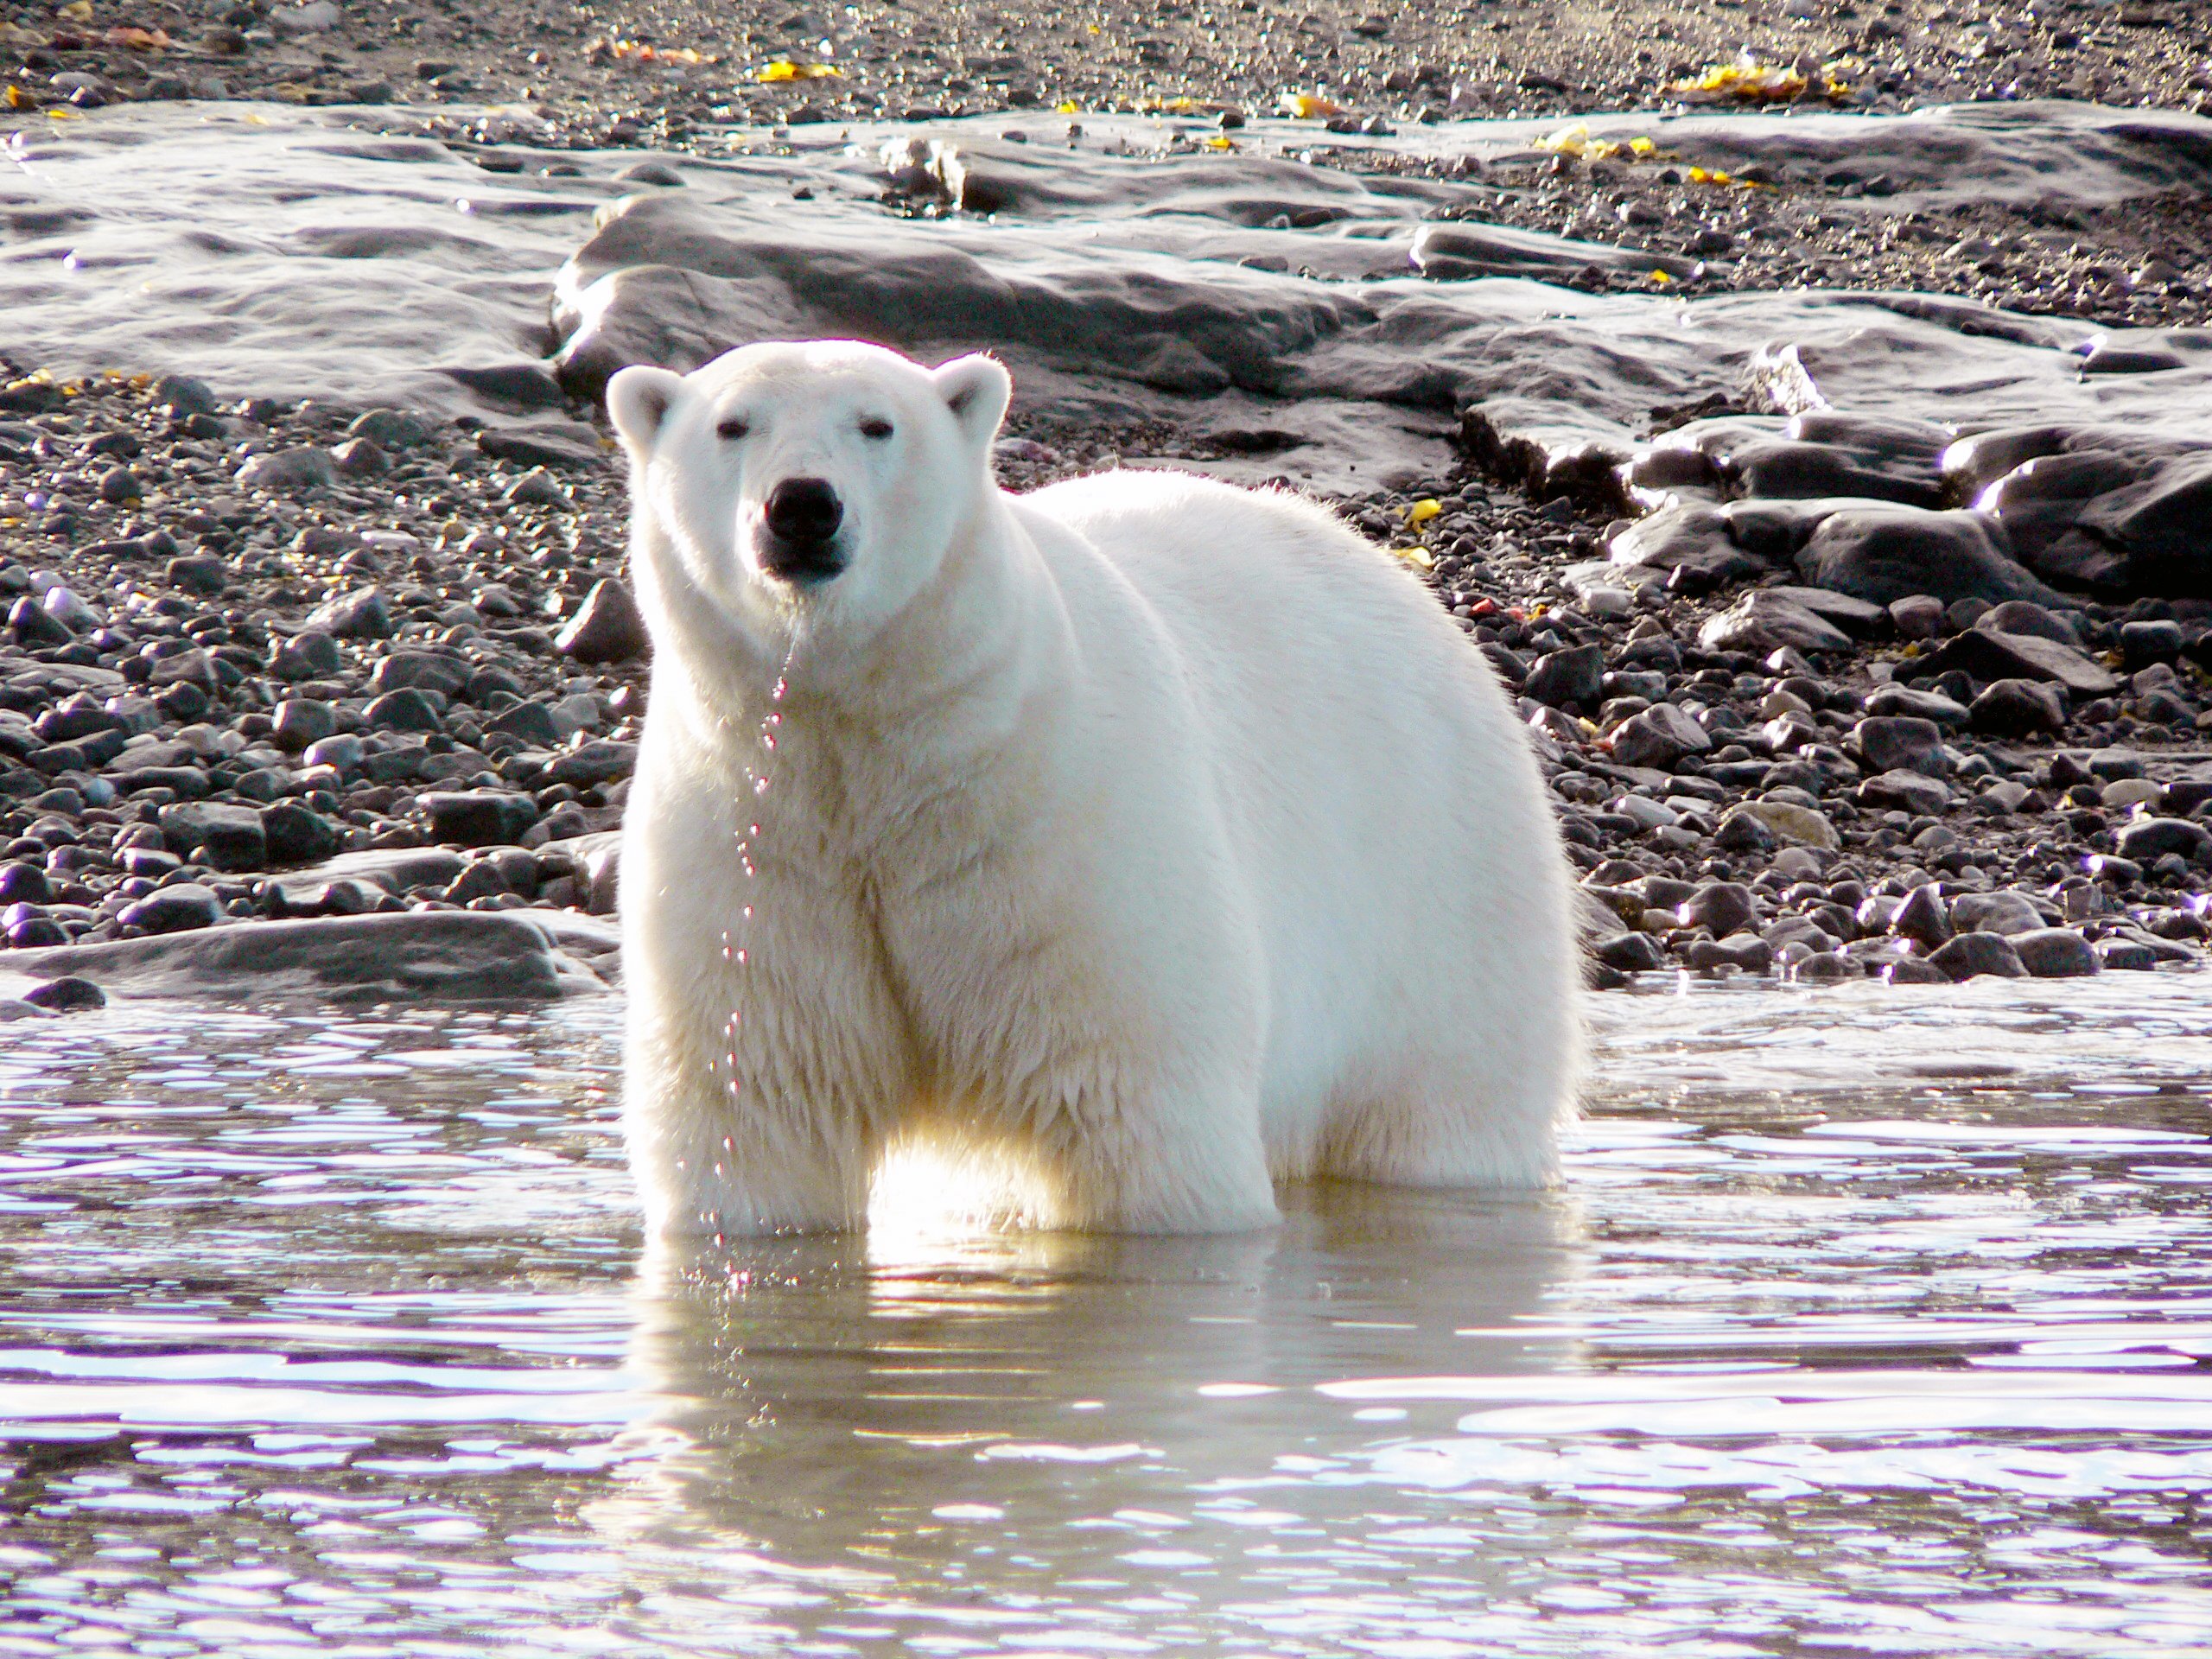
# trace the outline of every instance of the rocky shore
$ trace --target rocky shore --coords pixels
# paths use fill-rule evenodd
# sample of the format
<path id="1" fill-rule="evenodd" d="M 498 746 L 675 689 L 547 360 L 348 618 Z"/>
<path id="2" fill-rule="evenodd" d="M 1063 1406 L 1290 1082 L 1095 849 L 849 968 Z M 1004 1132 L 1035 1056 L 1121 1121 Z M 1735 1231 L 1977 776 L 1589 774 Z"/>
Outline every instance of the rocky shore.
<path id="1" fill-rule="evenodd" d="M 622 580 L 623 488 L 610 457 L 384 410 L 217 401 L 192 381 L 94 380 L 67 388 L 28 375 L 0 391 L 0 964 L 45 980 L 28 1002 L 78 1007 L 109 987 L 163 989 L 251 971 L 228 931 L 245 923 L 461 912 L 606 914 L 613 906 L 613 849 L 643 700 L 645 641 Z M 1541 750 L 1584 890 L 1595 982 L 1656 971 L 1917 981 L 2149 969 L 2198 957 L 2212 861 L 2212 602 L 2155 599 L 2107 604 L 1976 566 L 1965 593 L 1853 598 L 1849 548 L 1815 588 L 1792 567 L 1764 568 L 1723 533 L 1756 499 L 1699 508 L 1694 458 L 1720 454 L 1741 483 L 1744 434 L 1812 452 L 1840 437 L 1833 426 L 1724 417 L 1686 424 L 1629 471 L 1677 483 L 1663 512 L 1609 521 L 1592 497 L 1531 502 L 1470 424 L 1461 469 L 1420 486 L 1343 499 L 1340 510 L 1420 571 L 1519 699 Z M 496 936 L 477 981 L 450 925 L 320 936 L 357 967 L 311 978 L 365 995 L 550 995 L 580 987 L 553 933 Z M 1001 473 L 1017 488 L 1114 461 L 1097 442 L 1014 433 L 1001 443 Z M 144 943 L 200 932 L 227 942 L 200 957 Z"/>

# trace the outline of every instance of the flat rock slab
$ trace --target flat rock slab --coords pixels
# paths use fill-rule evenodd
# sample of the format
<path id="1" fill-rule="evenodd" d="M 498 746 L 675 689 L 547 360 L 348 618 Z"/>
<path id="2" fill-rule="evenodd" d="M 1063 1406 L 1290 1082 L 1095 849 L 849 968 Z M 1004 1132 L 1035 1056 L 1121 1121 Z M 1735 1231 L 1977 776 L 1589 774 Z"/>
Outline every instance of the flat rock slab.
<path id="1" fill-rule="evenodd" d="M 612 923 L 559 910 L 432 911 L 236 924 L 164 936 L 10 953 L 4 968 L 39 981 L 77 976 L 112 993 L 143 996 L 318 997 L 349 1002 L 540 1001 L 606 991 L 619 972 L 619 936 Z"/>

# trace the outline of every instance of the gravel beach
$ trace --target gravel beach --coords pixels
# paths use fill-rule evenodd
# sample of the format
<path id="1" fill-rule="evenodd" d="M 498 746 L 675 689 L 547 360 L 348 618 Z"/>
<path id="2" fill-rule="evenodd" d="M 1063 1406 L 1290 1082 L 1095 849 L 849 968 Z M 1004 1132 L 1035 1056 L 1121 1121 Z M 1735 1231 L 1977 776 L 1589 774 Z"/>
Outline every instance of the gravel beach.
<path id="1" fill-rule="evenodd" d="M 2145 969 L 2199 959 L 2212 859 L 2212 601 L 2154 574 L 2160 532 L 2130 519 L 2098 544 L 2018 531 L 2012 556 L 1980 546 L 1960 507 L 2075 435 L 1979 456 L 1950 428 L 1721 399 L 1650 410 L 1634 463 L 1578 478 L 1535 468 L 1478 414 L 1457 429 L 1454 461 L 1382 488 L 1325 493 L 1421 574 L 1522 701 L 1582 874 L 1596 983 L 1662 970 L 1918 982 Z M 647 665 L 623 574 L 624 482 L 604 447 L 565 435 L 323 400 L 234 398 L 176 375 L 49 376 L 18 359 L 0 400 L 0 931 L 41 987 L 0 1013 L 57 1012 L 130 985 L 145 942 L 259 921 L 511 911 L 606 914 Z M 1745 83 L 1780 101 L 1885 111 L 1946 100 L 2072 95 L 2185 110 L 2205 102 L 2212 22 L 2179 5 L 1476 7 L 1363 15 L 1170 8 L 1140 18 L 866 6 L 732 21 L 702 10 L 505 6 L 496 22 L 317 0 L 299 9 L 170 8 L 151 46 L 102 15 L 19 21 L 7 41 L 26 121 L 134 99 L 448 105 L 460 147 L 502 100 L 534 108 L 533 155 L 569 145 L 724 154 L 741 124 L 1004 109 L 1025 126 L 1172 101 L 1223 132 L 1311 96 L 1314 161 L 1383 181 L 1446 165 L 1356 148 L 1351 137 L 1455 116 L 1590 116 L 1734 105 Z M 1479 172 L 1482 219 L 1679 258 L 1679 278 L 1624 262 L 1560 271 L 1560 283 L 1592 291 L 1904 289 L 2138 329 L 2200 324 L 2212 297 L 2203 193 L 2175 189 L 2106 209 L 1961 200 L 1897 214 L 1829 209 L 1885 194 L 1865 176 L 1713 181 L 1569 133 Z M 1001 444 L 1001 478 L 1015 488 L 1177 448 L 1175 431 L 1033 416 Z M 409 952 L 450 952 L 453 934 L 353 929 L 344 948 L 396 957 L 353 978 L 382 995 L 469 995 L 466 975 L 409 974 Z M 2098 489 L 2158 493 L 2194 459 L 2113 442 Z M 1883 504 L 1910 514 L 1925 587 L 1897 575 Z M 565 969 L 486 978 L 485 995 L 556 995 L 578 982 Z M 1746 47 L 1760 68 L 1685 91 Z M 2184 480 L 2184 531 L 2200 535 L 2205 510 Z"/>

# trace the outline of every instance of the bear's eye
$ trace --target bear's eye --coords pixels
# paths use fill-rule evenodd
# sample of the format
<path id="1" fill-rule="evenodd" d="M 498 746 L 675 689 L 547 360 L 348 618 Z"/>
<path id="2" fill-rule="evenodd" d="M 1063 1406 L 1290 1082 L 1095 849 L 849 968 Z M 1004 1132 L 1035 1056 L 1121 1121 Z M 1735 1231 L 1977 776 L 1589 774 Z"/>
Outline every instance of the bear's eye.
<path id="1" fill-rule="evenodd" d="M 864 437 L 873 440 L 884 440 L 893 435 L 893 427 L 889 421 L 878 417 L 869 417 L 861 421 L 860 429 Z"/>
<path id="2" fill-rule="evenodd" d="M 729 417 L 720 422 L 717 427 L 718 436 L 726 441 L 736 441 L 746 437 L 749 432 L 749 423 L 744 419 L 737 417 Z"/>

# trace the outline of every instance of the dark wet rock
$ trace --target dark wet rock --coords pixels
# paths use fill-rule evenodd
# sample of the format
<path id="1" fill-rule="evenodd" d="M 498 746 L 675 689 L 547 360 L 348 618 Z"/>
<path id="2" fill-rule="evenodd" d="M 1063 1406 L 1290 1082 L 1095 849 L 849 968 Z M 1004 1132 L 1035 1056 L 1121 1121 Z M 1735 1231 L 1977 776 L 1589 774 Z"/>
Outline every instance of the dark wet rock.
<path id="1" fill-rule="evenodd" d="M 1901 770 L 1918 772 L 1936 779 L 1949 775 L 1951 768 L 1939 727 L 1932 721 L 1905 715 L 1872 715 L 1859 722 L 1853 734 L 1853 745 L 1871 769 L 1883 772 Z"/>
<path id="2" fill-rule="evenodd" d="M 1884 982 L 1892 985 L 1945 984 L 1951 982 L 1949 976 L 1929 962 L 1916 957 L 1906 957 L 1884 963 L 1881 975 Z"/>
<path id="3" fill-rule="evenodd" d="M 350 1001 L 500 1001 L 539 1000 L 604 990 L 618 961 L 616 935 L 607 925 L 568 912 L 528 910 L 409 912 L 345 918 L 240 923 L 170 937 L 119 941 L 19 954 L 6 960 L 7 968 L 40 977 L 78 975 L 118 992 L 141 995 L 278 997 L 310 995 Z M 184 891 L 170 887 L 142 904 Z"/>
<path id="4" fill-rule="evenodd" d="M 560 756 L 545 770 L 548 781 L 582 789 L 628 777 L 635 768 L 637 745 L 613 741 L 594 741 Z M 1669 708 L 1669 713 L 1702 739 L 1705 734 L 1681 711 Z"/>
<path id="5" fill-rule="evenodd" d="M 180 418 L 194 415 L 211 416 L 219 406 L 216 395 L 205 381 L 188 376 L 171 374 L 162 376 L 156 382 L 153 391 L 155 400 L 170 416 Z"/>
<path id="6" fill-rule="evenodd" d="M 528 797 L 485 790 L 433 792 L 422 797 L 419 804 L 429 820 L 431 836 L 437 841 L 471 848 L 514 843 L 537 818 L 537 806 Z"/>
<path id="7" fill-rule="evenodd" d="M 107 998 L 97 985 L 81 977 L 67 976 L 38 984 L 24 993 L 21 1001 L 31 1006 L 57 1014 L 97 1009 L 105 1006 Z"/>
<path id="8" fill-rule="evenodd" d="M 1700 646 L 1709 652 L 1736 651 L 1760 656 L 1786 647 L 1806 652 L 1845 651 L 1852 648 L 1850 636 L 1804 605 L 1770 589 L 1755 589 L 1703 624 L 1699 633 Z"/>
<path id="9" fill-rule="evenodd" d="M 386 638 L 394 631 L 389 603 L 379 589 L 365 586 L 334 597 L 312 612 L 306 620 L 306 632 L 320 632 L 339 639 Z"/>
<path id="10" fill-rule="evenodd" d="M 2011 935 L 2011 943 L 2027 973 L 2037 977 L 2082 976 L 2099 972 L 2102 964 L 2092 943 L 2080 932 L 2066 928 L 2042 928 Z"/>
<path id="11" fill-rule="evenodd" d="M 1768 973 L 1774 961 L 1774 949 L 1757 935 L 1740 934 L 1719 939 L 1694 941 L 1684 954 L 1687 965 L 1695 971 L 1730 967 L 1751 975 Z"/>
<path id="12" fill-rule="evenodd" d="M 1726 474 L 1741 495 L 1768 499 L 1861 498 L 1930 508 L 1942 505 L 1942 491 L 1936 463 L 1940 447 L 1895 460 L 1879 457 L 1868 450 L 1785 438 L 1745 445 L 1733 454 Z"/>
<path id="13" fill-rule="evenodd" d="M 2029 973 L 2009 938 L 1993 932 L 1976 931 L 1960 933 L 1929 957 L 1929 962 L 1955 982 L 1978 976 L 2024 977 Z"/>
<path id="14" fill-rule="evenodd" d="M 1911 940 L 1932 953 L 1951 940 L 1955 933 L 1948 909 L 1937 887 L 1925 883 L 1906 894 L 1889 920 L 1889 930 L 1898 938 Z"/>
<path id="15" fill-rule="evenodd" d="M 535 747 L 550 748 L 563 741 L 564 734 L 547 705 L 540 700 L 518 702 L 485 723 L 486 733 L 505 734 Z"/>
<path id="16" fill-rule="evenodd" d="M 265 807 L 261 814 L 267 864 L 276 866 L 299 865 L 328 859 L 338 854 L 345 843 L 344 828 L 301 804 L 281 801 Z"/>
<path id="17" fill-rule="evenodd" d="M 1593 706 L 1604 694 L 1605 654 L 1601 647 L 1591 644 L 1548 653 L 1538 659 L 1520 686 L 1522 694 L 1554 708 L 1571 709 Z"/>
<path id="18" fill-rule="evenodd" d="M 334 447 L 331 453 L 339 471 L 349 478 L 374 478 L 388 471 L 391 464 L 389 457 L 382 448 L 365 438 L 350 438 Z"/>
<path id="19" fill-rule="evenodd" d="M 1985 734 L 2008 738 L 2033 740 L 2064 731 L 2068 709 L 2063 690 L 2056 683 L 2009 677 L 1991 683 L 1975 699 L 1969 712 L 1973 730 Z"/>
<path id="20" fill-rule="evenodd" d="M 2048 600 L 2054 595 L 2007 555 L 1993 521 L 1970 512 L 1866 506 L 1827 514 L 1796 556 L 1797 568 L 1808 582 L 1879 605 L 1923 594 L 1950 602 L 1967 596 L 1996 602 L 2013 599 Z"/>
<path id="21" fill-rule="evenodd" d="M 2157 664 L 2170 664 L 2177 659 L 2187 642 L 2187 636 L 2179 622 L 2170 620 L 2148 620 L 2123 622 L 2119 633 L 2124 669 L 2131 673 Z"/>
<path id="22" fill-rule="evenodd" d="M 1711 737 L 1685 711 L 1670 703 L 1660 703 L 1630 717 L 1614 731 L 1611 739 L 1612 756 L 1622 765 L 1667 769 L 1688 755 L 1706 753 L 1712 746 Z"/>
<path id="23" fill-rule="evenodd" d="M 47 611 L 38 601 L 28 595 L 16 599 L 9 610 L 8 623 L 10 633 L 16 644 L 29 650 L 48 649 L 67 645 L 74 637 L 69 628 Z"/>
<path id="24" fill-rule="evenodd" d="M 312 699 L 288 698 L 276 704 L 272 722 L 271 741 L 287 753 L 298 753 L 335 732 L 336 713 L 328 702 Z"/>
<path id="25" fill-rule="evenodd" d="M 267 850 L 261 814 L 250 806 L 215 802 L 195 802 L 174 804 L 160 809 L 159 825 L 171 851 L 204 863 L 214 870 L 227 872 L 259 870 L 266 866 Z"/>
<path id="26" fill-rule="evenodd" d="M 2037 636 L 2004 633 L 1977 628 L 1966 631 L 1915 663 L 1916 672 L 1936 677 L 1956 670 L 1980 682 L 2020 678 L 2059 683 L 2075 698 L 2082 700 L 2109 696 L 2120 690 L 2119 679 L 2079 651 Z"/>
<path id="27" fill-rule="evenodd" d="M 220 595 L 229 587 L 231 573 L 224 561 L 211 555 L 198 554 L 178 556 L 168 560 L 165 573 L 172 584 L 186 591 L 213 598 Z"/>
<path id="28" fill-rule="evenodd" d="M 1962 893 L 1950 900 L 1953 925 L 1961 931 L 1993 932 L 2010 936 L 2045 926 L 2043 912 L 2022 893 L 2009 890 L 1999 890 L 1986 893 Z"/>
<path id="29" fill-rule="evenodd" d="M 2212 831 L 2195 820 L 2148 817 L 2128 823 L 2118 833 L 2115 844 L 2121 857 L 2145 866 L 2170 853 L 2197 864 L 2212 862 Z"/>
<path id="30" fill-rule="evenodd" d="M 161 887 L 149 895 L 125 906 L 118 915 L 119 923 L 148 934 L 161 935 L 213 927 L 223 916 L 222 903 L 213 891 L 201 884 L 185 882 Z M 66 963 L 60 965 L 63 972 L 76 971 L 76 964 Z M 105 976 L 87 966 L 86 972 L 96 980 Z M 36 973 L 35 966 L 28 966 L 28 970 Z"/>
<path id="31" fill-rule="evenodd" d="M 282 641 L 271 649 L 269 670 L 273 677 L 290 683 L 331 677 L 341 671 L 342 657 L 335 639 L 327 632 L 310 628 Z"/>
<path id="32" fill-rule="evenodd" d="M 44 905 L 52 902 L 54 896 L 51 881 L 46 871 L 39 865 L 19 860 L 0 866 L 0 906 L 17 904 Z"/>
<path id="33" fill-rule="evenodd" d="M 363 717 L 376 730 L 415 733 L 438 733 L 446 728 L 438 704 L 422 690 L 410 686 L 380 696 L 366 706 Z"/>
<path id="34" fill-rule="evenodd" d="M 650 640 L 642 615 L 626 586 L 611 577 L 595 583 L 577 611 L 555 638 L 555 649 L 584 664 L 612 664 L 642 657 L 650 651 Z"/>
<path id="35" fill-rule="evenodd" d="M 1705 925 L 1719 938 L 1751 925 L 1758 917 L 1758 906 L 1750 887 L 1738 882 L 1708 883 L 1680 905 L 1678 914 L 1684 925 Z"/>
<path id="36" fill-rule="evenodd" d="M 1626 931 L 1592 946 L 1592 954 L 1605 965 L 1624 973 L 1655 971 L 1666 966 L 1666 957 L 1658 943 L 1649 935 L 1639 931 Z"/>
<path id="37" fill-rule="evenodd" d="M 2126 558 L 2124 585 L 2131 593 L 2194 597 L 2212 596 L 2212 454 L 2190 461 L 2162 464 L 2146 480 L 2101 496 L 2083 508 L 2079 522 L 2083 531 L 2120 550 Z"/>

